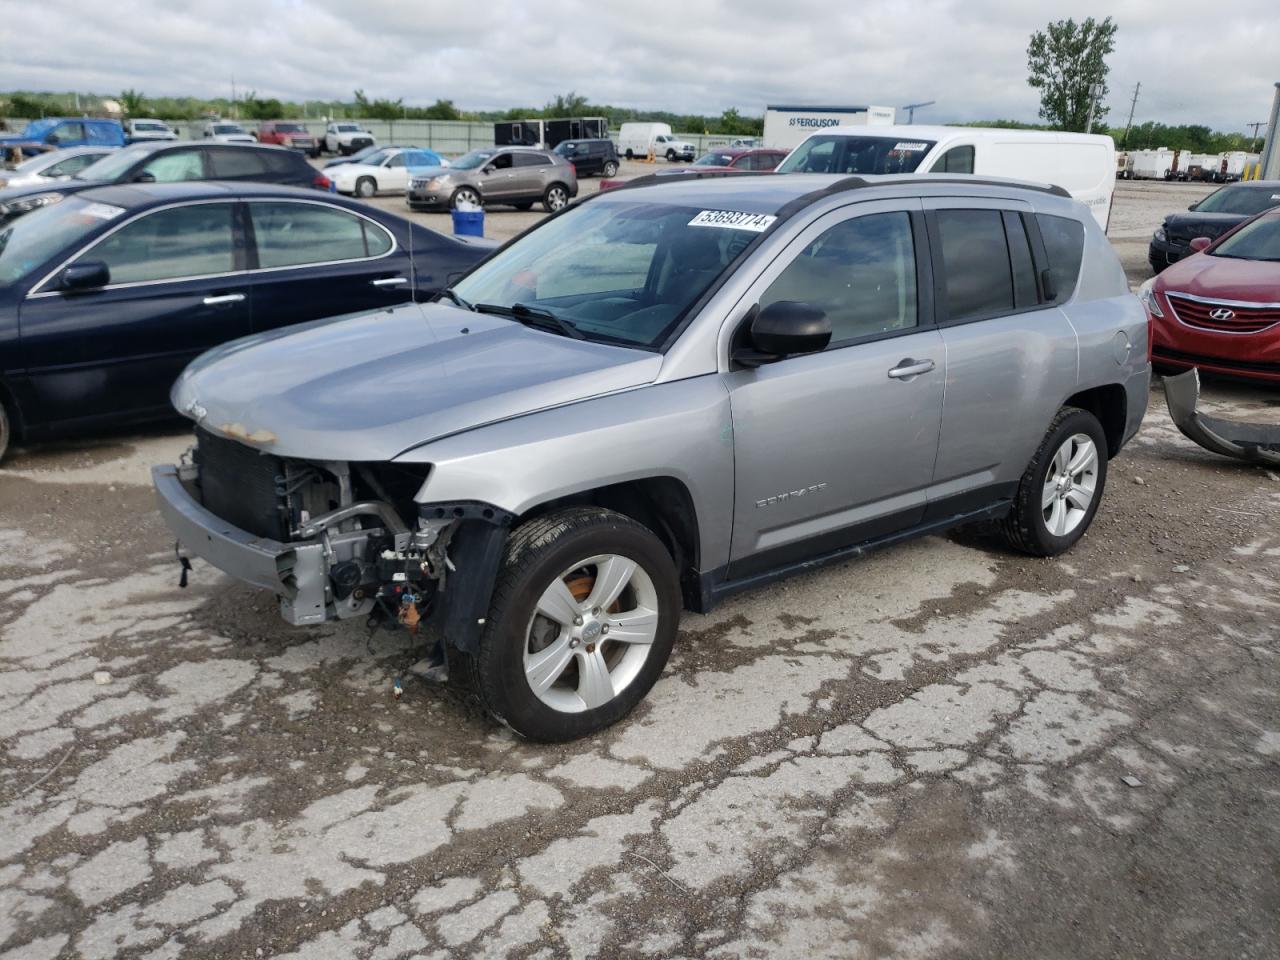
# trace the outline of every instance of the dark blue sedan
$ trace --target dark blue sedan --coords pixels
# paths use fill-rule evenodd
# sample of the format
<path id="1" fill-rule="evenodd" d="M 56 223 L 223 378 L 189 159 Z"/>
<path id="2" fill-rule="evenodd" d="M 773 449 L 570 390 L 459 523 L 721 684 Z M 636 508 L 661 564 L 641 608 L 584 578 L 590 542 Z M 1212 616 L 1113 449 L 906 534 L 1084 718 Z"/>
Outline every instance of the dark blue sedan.
<path id="1" fill-rule="evenodd" d="M 447 237 L 370 206 L 305 189 L 214 182 L 109 186 L 84 191 L 17 219 L 0 229 L 0 457 L 12 438 L 34 439 L 173 416 L 168 400 L 169 387 L 189 361 L 208 348 L 245 335 L 322 318 L 431 298 L 490 252 L 494 243 Z"/>

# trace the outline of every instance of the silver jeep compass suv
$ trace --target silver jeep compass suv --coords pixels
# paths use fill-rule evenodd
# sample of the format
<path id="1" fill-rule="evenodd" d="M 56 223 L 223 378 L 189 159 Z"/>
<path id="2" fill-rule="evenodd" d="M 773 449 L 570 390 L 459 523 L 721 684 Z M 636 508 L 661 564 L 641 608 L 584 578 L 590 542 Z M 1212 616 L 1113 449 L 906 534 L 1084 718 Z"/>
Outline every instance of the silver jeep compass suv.
<path id="1" fill-rule="evenodd" d="M 1046 557 L 1068 549 L 1085 533 L 1101 503 L 1109 462 L 1138 428 L 1148 399 L 1148 320 L 1093 216 L 1059 189 L 962 177 L 894 178 L 745 174 L 646 179 L 569 206 L 481 264 L 437 301 L 245 339 L 204 354 L 174 385 L 173 403 L 197 423 L 192 461 L 154 469 L 161 510 L 187 553 L 279 596 L 282 615 L 294 625 L 368 616 L 433 625 L 449 683 L 469 686 L 493 714 L 527 737 L 556 741 L 587 735 L 621 719 L 657 681 L 672 648 L 682 607 L 704 612 L 723 597 L 797 570 L 970 521 L 998 521 L 1013 549 Z"/>

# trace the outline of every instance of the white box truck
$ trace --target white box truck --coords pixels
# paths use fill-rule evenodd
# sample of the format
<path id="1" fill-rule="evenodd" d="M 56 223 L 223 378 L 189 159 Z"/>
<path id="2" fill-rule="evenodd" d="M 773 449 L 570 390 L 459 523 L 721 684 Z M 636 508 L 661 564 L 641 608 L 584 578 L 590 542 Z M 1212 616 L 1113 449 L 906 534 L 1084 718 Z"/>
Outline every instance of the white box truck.
<path id="1" fill-rule="evenodd" d="M 1168 148 L 1151 149 L 1131 151 L 1130 155 L 1132 160 L 1131 167 L 1132 177 L 1136 179 L 1167 179 L 1171 176 L 1175 155 L 1174 151 Z"/>
<path id="2" fill-rule="evenodd" d="M 869 125 L 893 125 L 896 116 L 894 108 L 868 105 L 849 106 L 768 105 L 765 112 L 762 141 L 765 148 L 792 149 L 810 134 L 823 129 L 844 126 Z"/>
<path id="3" fill-rule="evenodd" d="M 1030 181 L 1059 186 L 1088 206 L 1098 222 L 1105 230 L 1115 187 L 1115 146 L 1111 136 L 992 128 L 932 126 L 865 126 L 833 127 L 811 135 L 787 155 L 775 173 L 802 172 L 855 175 L 916 174 L 974 174 L 984 177 Z"/>

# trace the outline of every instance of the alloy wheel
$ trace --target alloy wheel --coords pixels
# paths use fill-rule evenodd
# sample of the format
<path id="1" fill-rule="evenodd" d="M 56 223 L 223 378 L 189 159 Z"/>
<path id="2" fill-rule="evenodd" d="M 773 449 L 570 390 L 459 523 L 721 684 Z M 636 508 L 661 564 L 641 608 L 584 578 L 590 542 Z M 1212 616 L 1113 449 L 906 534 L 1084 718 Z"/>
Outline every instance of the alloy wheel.
<path id="1" fill-rule="evenodd" d="M 1046 475 L 1042 495 L 1042 513 L 1046 529 L 1052 535 L 1058 537 L 1066 536 L 1077 528 L 1086 516 L 1096 494 L 1099 464 L 1098 450 L 1093 440 L 1082 432 L 1067 438 L 1054 455 Z"/>

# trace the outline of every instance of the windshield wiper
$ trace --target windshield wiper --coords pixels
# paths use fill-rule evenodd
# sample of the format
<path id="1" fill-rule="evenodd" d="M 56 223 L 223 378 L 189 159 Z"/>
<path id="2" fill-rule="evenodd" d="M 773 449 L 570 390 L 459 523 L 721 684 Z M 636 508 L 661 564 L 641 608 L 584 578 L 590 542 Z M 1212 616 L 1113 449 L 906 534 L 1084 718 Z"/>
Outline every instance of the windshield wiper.
<path id="1" fill-rule="evenodd" d="M 473 310 L 476 308 L 461 297 L 451 288 L 445 288 L 438 294 L 436 299 L 447 298 L 458 306 L 468 310 Z"/>
<path id="2" fill-rule="evenodd" d="M 543 308 L 533 307 L 523 303 L 516 303 L 508 307 L 496 304 L 477 304 L 471 309 L 483 313 L 492 313 L 510 317 L 525 325 L 554 332 L 580 340 L 586 340 L 586 336 L 571 322 Z"/>

